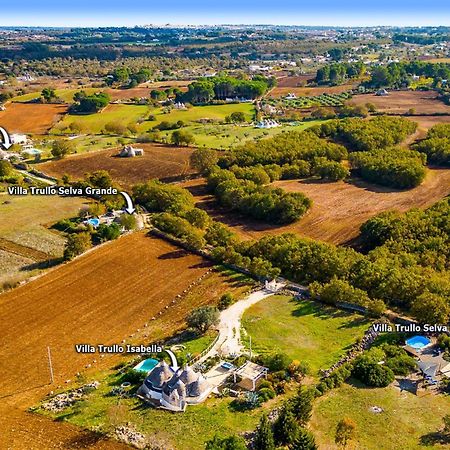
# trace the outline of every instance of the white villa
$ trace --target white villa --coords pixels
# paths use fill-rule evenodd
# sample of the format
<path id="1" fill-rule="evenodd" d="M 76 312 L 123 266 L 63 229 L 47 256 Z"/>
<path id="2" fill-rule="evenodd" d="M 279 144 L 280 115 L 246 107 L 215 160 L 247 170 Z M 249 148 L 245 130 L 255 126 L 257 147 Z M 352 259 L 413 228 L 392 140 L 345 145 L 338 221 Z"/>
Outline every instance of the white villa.
<path id="1" fill-rule="evenodd" d="M 263 119 L 256 124 L 256 128 L 267 129 L 273 128 L 281 126 L 277 121 L 270 119 Z"/>
<path id="2" fill-rule="evenodd" d="M 23 134 L 11 134 L 10 136 L 10 140 L 12 144 L 26 144 L 28 143 L 28 139 L 27 135 Z"/>
<path id="3" fill-rule="evenodd" d="M 176 412 L 180 412 L 185 411 L 187 405 L 199 404 L 205 400 L 211 392 L 212 387 L 201 373 L 196 372 L 188 365 L 175 371 L 163 360 L 149 372 L 143 383 L 137 391 L 137 396 L 142 399 L 157 405 L 161 408 Z"/>
<path id="4" fill-rule="evenodd" d="M 144 150 L 139 148 L 135 148 L 130 145 L 126 145 L 121 151 L 119 154 L 120 157 L 130 157 L 143 156 L 144 154 Z"/>
<path id="5" fill-rule="evenodd" d="M 186 110 L 187 108 L 185 104 L 181 102 L 178 102 L 174 103 L 174 108 L 178 110 Z"/>
<path id="6" fill-rule="evenodd" d="M 287 100 L 292 100 L 297 99 L 297 97 L 295 93 L 288 93 L 288 95 L 284 98 Z"/>
<path id="7" fill-rule="evenodd" d="M 387 90 L 385 89 L 379 89 L 376 93 L 375 95 L 378 96 L 388 96 L 389 94 Z"/>

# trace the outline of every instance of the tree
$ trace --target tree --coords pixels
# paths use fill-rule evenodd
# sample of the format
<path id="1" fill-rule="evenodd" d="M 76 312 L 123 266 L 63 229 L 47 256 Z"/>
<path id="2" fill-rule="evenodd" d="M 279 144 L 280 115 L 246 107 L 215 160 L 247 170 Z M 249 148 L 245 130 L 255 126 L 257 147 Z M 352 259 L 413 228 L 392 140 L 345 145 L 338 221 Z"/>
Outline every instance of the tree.
<path id="1" fill-rule="evenodd" d="M 56 95 L 55 90 L 52 88 L 47 87 L 43 89 L 41 93 L 41 96 L 46 103 L 48 103 L 57 98 Z"/>
<path id="2" fill-rule="evenodd" d="M 336 444 L 345 448 L 348 442 L 354 438 L 355 433 L 356 425 L 351 419 L 347 418 L 343 418 L 338 422 L 335 435 L 335 442 Z"/>
<path id="3" fill-rule="evenodd" d="M 91 235 L 87 232 L 83 232 L 81 233 L 74 233 L 69 235 L 65 246 L 64 253 L 64 260 L 70 260 L 79 255 L 83 253 L 92 247 Z"/>
<path id="4" fill-rule="evenodd" d="M 113 240 L 117 239 L 120 235 L 121 233 L 119 225 L 115 223 L 113 223 L 109 225 L 104 224 L 100 224 L 97 229 L 96 233 L 101 242 Z"/>
<path id="5" fill-rule="evenodd" d="M 304 426 L 310 421 L 313 406 L 313 402 L 314 396 L 312 390 L 304 387 L 300 387 L 298 391 L 297 395 L 292 401 L 292 406 L 293 412 L 300 425 Z"/>
<path id="6" fill-rule="evenodd" d="M 105 132 L 112 134 L 119 135 L 124 135 L 128 133 L 128 131 L 127 127 L 120 122 L 116 121 L 112 121 L 114 122 L 109 122 L 105 124 L 104 128 Z"/>
<path id="7" fill-rule="evenodd" d="M 244 113 L 240 111 L 234 111 L 236 112 L 232 112 L 228 117 L 227 115 L 227 122 L 236 123 L 241 123 L 246 121 L 246 117 Z"/>
<path id="8" fill-rule="evenodd" d="M 245 443 L 244 439 L 238 436 L 234 435 L 222 438 L 216 435 L 213 439 L 210 440 L 205 443 L 205 450 L 247 450 L 247 447 Z"/>
<path id="9" fill-rule="evenodd" d="M 187 146 L 194 143 L 195 141 L 194 136 L 190 133 L 188 131 L 182 130 L 176 130 L 172 133 L 171 138 L 171 142 L 173 145 L 180 146 Z"/>
<path id="10" fill-rule="evenodd" d="M 211 149 L 203 148 L 198 148 L 194 150 L 190 157 L 190 164 L 197 170 L 202 174 L 208 173 L 218 162 L 218 155 L 216 151 Z"/>
<path id="11" fill-rule="evenodd" d="M 132 214 L 122 214 L 120 218 L 120 225 L 126 229 L 127 230 L 133 230 L 137 228 L 137 223 L 136 216 Z"/>
<path id="12" fill-rule="evenodd" d="M 185 213 L 184 217 L 194 226 L 202 230 L 206 229 L 211 222 L 209 215 L 204 210 L 197 208 L 193 208 Z"/>
<path id="13" fill-rule="evenodd" d="M 0 177 L 7 177 L 12 175 L 13 173 L 13 167 L 11 163 L 7 160 L 0 160 Z"/>
<path id="14" fill-rule="evenodd" d="M 411 313 L 422 323 L 429 323 L 446 324 L 450 317 L 450 304 L 445 298 L 440 295 L 426 291 L 415 299 L 412 304 Z"/>
<path id="15" fill-rule="evenodd" d="M 317 450 L 318 448 L 315 441 L 314 435 L 310 432 L 304 428 L 300 427 L 298 431 L 298 436 L 295 440 L 289 447 L 290 450 Z"/>
<path id="16" fill-rule="evenodd" d="M 294 443 L 298 436 L 299 428 L 292 411 L 292 407 L 290 403 L 286 403 L 281 410 L 279 415 L 277 419 L 274 424 L 274 436 L 277 444 L 282 445 L 290 445 Z"/>
<path id="17" fill-rule="evenodd" d="M 255 450 L 275 450 L 275 446 L 273 433 L 271 425 L 268 419 L 267 414 L 263 414 L 260 420 L 258 427 L 257 427 L 253 444 Z"/>
<path id="18" fill-rule="evenodd" d="M 189 327 L 194 329 L 201 334 L 204 334 L 207 330 L 218 322 L 219 317 L 219 313 L 217 307 L 208 306 L 204 306 L 193 310 L 187 317 L 186 320 Z"/>
<path id="19" fill-rule="evenodd" d="M 61 140 L 56 140 L 53 142 L 51 152 L 53 157 L 58 158 L 58 159 L 63 158 L 68 154 L 73 153 L 75 148 L 73 143 L 71 142 L 73 141 L 59 139 Z"/>
<path id="20" fill-rule="evenodd" d="M 450 435 L 450 414 L 447 414 L 447 415 L 443 417 L 443 432 L 448 435 Z"/>
<path id="21" fill-rule="evenodd" d="M 228 293 L 223 294 L 220 299 L 218 305 L 219 310 L 223 310 L 227 308 L 232 304 L 233 304 L 235 300 L 233 294 L 228 292 Z"/>

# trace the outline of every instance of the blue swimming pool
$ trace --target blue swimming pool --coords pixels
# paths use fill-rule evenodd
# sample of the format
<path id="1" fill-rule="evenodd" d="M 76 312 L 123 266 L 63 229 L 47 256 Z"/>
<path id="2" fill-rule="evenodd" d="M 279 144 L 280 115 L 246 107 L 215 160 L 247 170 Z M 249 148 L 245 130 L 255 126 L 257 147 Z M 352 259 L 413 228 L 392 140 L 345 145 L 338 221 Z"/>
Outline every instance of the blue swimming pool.
<path id="1" fill-rule="evenodd" d="M 411 347 L 417 350 L 419 350 L 431 344 L 431 340 L 424 336 L 417 335 L 412 337 L 407 340 L 406 339 L 406 344 Z"/>
<path id="2" fill-rule="evenodd" d="M 141 372 L 145 372 L 146 373 L 153 369 L 159 362 L 159 361 L 155 359 L 150 358 L 142 361 L 134 367 L 134 370 Z"/>
<path id="3" fill-rule="evenodd" d="M 87 223 L 93 226 L 94 227 L 98 227 L 100 223 L 100 220 L 97 218 L 92 218 L 87 220 Z"/>

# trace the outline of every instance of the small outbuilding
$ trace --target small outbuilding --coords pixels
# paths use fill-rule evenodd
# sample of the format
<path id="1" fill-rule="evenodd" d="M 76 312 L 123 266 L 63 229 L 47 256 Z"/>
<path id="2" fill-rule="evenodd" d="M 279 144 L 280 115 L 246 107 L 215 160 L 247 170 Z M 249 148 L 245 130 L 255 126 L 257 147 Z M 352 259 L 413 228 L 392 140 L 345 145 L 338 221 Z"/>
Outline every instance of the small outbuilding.
<path id="1" fill-rule="evenodd" d="M 237 377 L 241 377 L 241 381 L 237 385 L 249 391 L 255 391 L 261 379 L 266 377 L 268 372 L 268 368 L 252 362 L 248 361 L 244 364 L 233 373 L 234 383 L 238 382 L 237 381 Z"/>
<path id="2" fill-rule="evenodd" d="M 388 96 L 389 94 L 387 90 L 385 89 L 380 89 L 374 94 L 377 96 Z"/>
<path id="3" fill-rule="evenodd" d="M 130 145 L 128 145 L 123 148 L 119 154 L 120 157 L 130 157 L 143 156 L 144 154 L 144 150 L 140 148 L 135 148 Z"/>

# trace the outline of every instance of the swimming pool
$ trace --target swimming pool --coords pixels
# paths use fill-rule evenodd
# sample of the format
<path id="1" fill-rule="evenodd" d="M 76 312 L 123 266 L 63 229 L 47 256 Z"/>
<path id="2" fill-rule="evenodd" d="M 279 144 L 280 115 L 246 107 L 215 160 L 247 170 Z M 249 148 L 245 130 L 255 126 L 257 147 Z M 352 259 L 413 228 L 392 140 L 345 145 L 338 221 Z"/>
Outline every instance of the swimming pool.
<path id="1" fill-rule="evenodd" d="M 431 344 L 431 340 L 424 336 L 417 335 L 412 337 L 407 340 L 406 339 L 406 344 L 411 347 L 417 350 L 420 350 L 427 346 Z"/>
<path id="2" fill-rule="evenodd" d="M 87 223 L 93 226 L 94 227 L 98 227 L 100 223 L 100 220 L 97 218 L 92 218 L 87 220 Z"/>
<path id="3" fill-rule="evenodd" d="M 159 362 L 159 361 L 155 359 L 150 358 L 142 361 L 134 367 L 134 370 L 141 372 L 145 372 L 146 373 L 153 369 Z"/>

